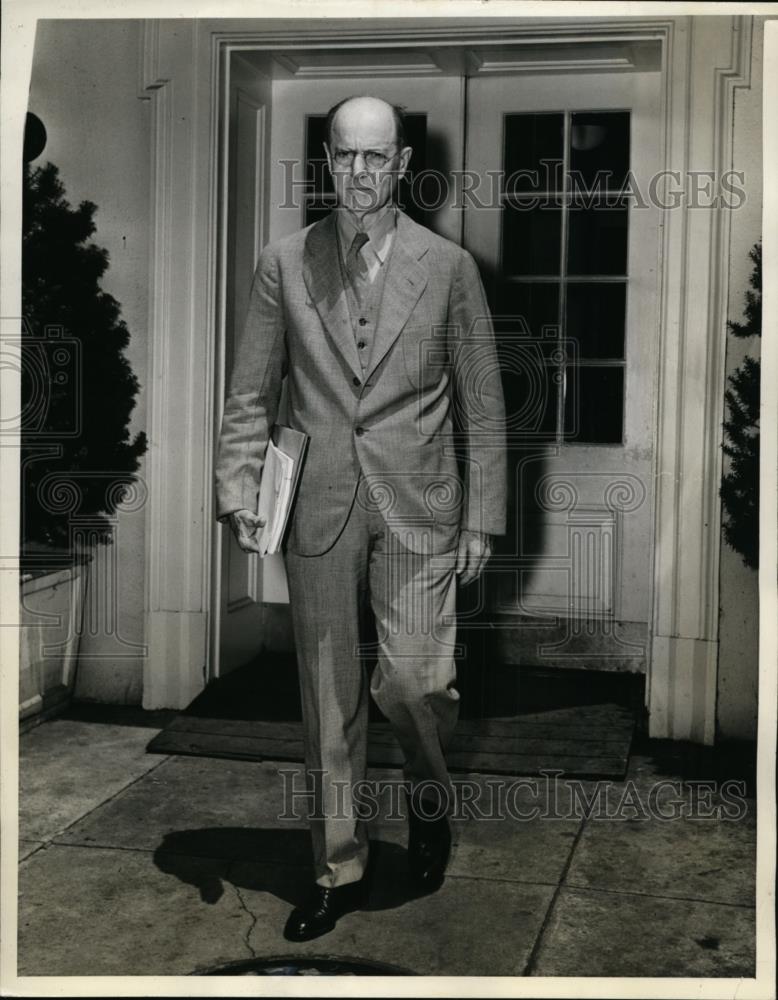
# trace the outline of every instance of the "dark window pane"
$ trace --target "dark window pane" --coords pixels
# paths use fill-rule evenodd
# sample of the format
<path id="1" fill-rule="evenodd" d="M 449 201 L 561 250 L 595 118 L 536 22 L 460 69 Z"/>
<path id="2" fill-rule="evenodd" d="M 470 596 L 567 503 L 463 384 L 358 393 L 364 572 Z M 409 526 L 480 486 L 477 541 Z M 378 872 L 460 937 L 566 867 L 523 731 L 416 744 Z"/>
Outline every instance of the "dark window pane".
<path id="1" fill-rule="evenodd" d="M 510 434 L 521 439 L 556 439 L 557 407 L 560 367 L 556 359 L 555 340 L 540 341 L 534 337 L 501 335 L 498 339 L 497 346 L 504 391 L 506 414 L 506 428 Z"/>
<path id="2" fill-rule="evenodd" d="M 324 201 L 320 199 L 307 199 L 305 203 L 304 220 L 304 226 L 307 226 L 323 218 L 333 210 L 334 206 L 334 196 L 330 199 Z"/>
<path id="3" fill-rule="evenodd" d="M 623 405 L 624 367 L 603 367 L 584 365 L 568 367 L 565 401 L 565 438 L 574 442 L 608 443 L 621 443 L 623 435 Z"/>
<path id="4" fill-rule="evenodd" d="M 576 342 L 578 356 L 583 359 L 605 358 L 624 359 L 626 283 L 586 283 L 570 282 L 567 286 L 565 335 Z"/>
<path id="5" fill-rule="evenodd" d="M 557 328 L 559 323 L 558 307 L 559 301 L 559 286 L 557 282 L 501 282 L 498 288 L 497 297 L 493 318 L 496 331 L 517 334 L 525 333 L 538 340 L 544 336 L 544 328 L 550 327 Z"/>
<path id="6" fill-rule="evenodd" d="M 502 254 L 504 275 L 558 275 L 560 268 L 561 209 L 537 207 L 526 209 L 514 203 L 503 208 Z"/>
<path id="7" fill-rule="evenodd" d="M 325 115 L 309 115 L 306 119 L 306 170 L 304 176 L 307 182 L 306 191 L 319 194 L 328 194 L 334 192 L 327 165 L 326 156 L 323 146 L 325 139 Z"/>
<path id="8" fill-rule="evenodd" d="M 630 140 L 630 112 L 589 112 L 571 114 L 571 138 L 570 165 L 571 174 L 577 175 L 588 191 L 592 188 L 599 173 L 602 190 L 619 190 L 624 183 L 629 166 Z"/>
<path id="9" fill-rule="evenodd" d="M 572 275 L 602 274 L 607 275 L 626 275 L 627 263 L 627 245 L 628 211 L 626 204 L 613 207 L 608 203 L 598 203 L 588 206 L 573 203 L 569 209 L 568 273 Z"/>
<path id="10" fill-rule="evenodd" d="M 506 406 L 506 421 L 509 432 L 522 438 L 556 439 L 557 405 L 560 366 L 558 321 L 559 287 L 558 282 L 501 282 L 497 292 L 497 308 L 493 317 L 498 343 Z"/>
<path id="11" fill-rule="evenodd" d="M 563 156 L 563 117 L 562 113 L 546 114 L 534 114 L 514 113 L 505 116 L 504 129 L 504 168 L 506 180 L 505 192 L 560 190 L 562 185 L 561 167 Z M 531 176 L 521 176 L 525 172 L 529 172 Z M 548 164 L 541 161 L 553 161 Z"/>
<path id="12" fill-rule="evenodd" d="M 405 113 L 405 143 L 413 148 L 408 173 L 399 185 L 397 195 L 399 204 L 410 217 L 422 225 L 426 224 L 427 218 L 426 204 L 434 203 L 437 196 L 437 189 L 428 182 L 423 179 L 429 165 L 427 125 L 427 113 Z"/>

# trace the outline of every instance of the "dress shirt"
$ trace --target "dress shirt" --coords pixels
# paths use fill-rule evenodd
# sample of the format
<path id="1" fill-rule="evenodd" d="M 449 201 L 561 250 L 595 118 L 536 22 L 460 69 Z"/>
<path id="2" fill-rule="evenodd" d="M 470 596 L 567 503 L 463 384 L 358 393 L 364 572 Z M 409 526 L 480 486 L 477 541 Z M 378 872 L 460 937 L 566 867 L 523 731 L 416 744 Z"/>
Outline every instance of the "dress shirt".
<path id="1" fill-rule="evenodd" d="M 347 254 L 357 232 L 365 232 L 369 238 L 360 252 L 367 266 L 366 280 L 372 284 L 389 255 L 396 225 L 396 206 L 389 204 L 375 213 L 368 213 L 361 220 L 348 209 L 342 207 L 336 208 L 336 217 L 340 248 L 342 259 L 345 265 Z"/>

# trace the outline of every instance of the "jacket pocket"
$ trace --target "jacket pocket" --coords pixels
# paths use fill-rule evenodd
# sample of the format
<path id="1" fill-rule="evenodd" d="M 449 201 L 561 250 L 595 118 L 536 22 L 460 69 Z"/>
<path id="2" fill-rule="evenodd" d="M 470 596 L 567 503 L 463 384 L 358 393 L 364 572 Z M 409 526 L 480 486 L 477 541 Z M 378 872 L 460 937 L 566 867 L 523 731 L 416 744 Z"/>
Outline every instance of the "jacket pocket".
<path id="1" fill-rule="evenodd" d="M 430 325 L 409 327 L 401 332 L 402 350 L 407 377 L 413 386 L 418 389 L 433 387 L 451 370 L 451 355 L 446 336 L 442 333 L 436 333 Z"/>

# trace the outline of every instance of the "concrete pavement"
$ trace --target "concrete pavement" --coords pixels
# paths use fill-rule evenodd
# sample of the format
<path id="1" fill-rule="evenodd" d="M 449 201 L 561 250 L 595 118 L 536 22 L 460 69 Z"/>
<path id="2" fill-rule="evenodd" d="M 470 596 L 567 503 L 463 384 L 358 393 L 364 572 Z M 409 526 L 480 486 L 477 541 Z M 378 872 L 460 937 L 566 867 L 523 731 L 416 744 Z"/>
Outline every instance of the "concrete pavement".
<path id="1" fill-rule="evenodd" d="M 367 911 L 344 916 L 333 933 L 305 945 L 283 940 L 283 923 L 309 881 L 309 842 L 305 821 L 279 818 L 286 808 L 280 770 L 300 772 L 298 765 L 148 755 L 144 748 L 158 730 L 143 724 L 121 725 L 113 712 L 112 722 L 54 719 L 24 734 L 21 740 L 19 975 L 162 975 L 202 973 L 253 957 L 286 960 L 314 956 L 383 962 L 420 975 L 519 976 L 752 976 L 754 972 L 755 809 L 753 800 L 724 789 L 703 790 L 648 745 L 632 757 L 627 780 L 602 788 L 591 782 L 552 785 L 521 788 L 510 803 L 503 799 L 509 779 L 469 775 L 468 787 L 480 811 L 453 821 L 454 847 L 446 882 L 438 894 L 415 899 L 405 875 L 406 820 L 380 816 L 371 823 L 371 841 L 377 856 L 376 879 Z M 370 776 L 383 783 L 399 778 L 399 772 L 372 772 Z M 483 818 L 491 801 L 504 818 Z M 589 815 L 580 806 L 588 797 Z"/>

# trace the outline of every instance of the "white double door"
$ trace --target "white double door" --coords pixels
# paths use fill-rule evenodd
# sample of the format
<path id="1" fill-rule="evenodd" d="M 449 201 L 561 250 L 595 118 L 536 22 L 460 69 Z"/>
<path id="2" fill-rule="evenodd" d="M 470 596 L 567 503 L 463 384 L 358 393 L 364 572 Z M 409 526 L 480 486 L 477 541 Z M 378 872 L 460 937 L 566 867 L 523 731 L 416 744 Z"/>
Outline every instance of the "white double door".
<path id="1" fill-rule="evenodd" d="M 263 244 L 298 230 L 325 210 L 323 172 L 308 162 L 318 157 L 323 115 L 342 96 L 368 92 L 407 108 L 420 149 L 412 157 L 410 196 L 425 199 L 424 223 L 465 246 L 478 262 L 495 317 L 505 378 L 511 482 L 509 528 L 484 587 L 485 597 L 503 619 L 548 616 L 627 623 L 640 633 L 650 617 L 657 328 L 657 278 L 660 247 L 659 210 L 650 200 L 660 155 L 659 73 L 652 71 L 571 74 L 517 73 L 464 76 L 303 79 L 260 78 L 238 59 L 231 72 L 228 144 L 230 205 L 227 223 L 225 358 L 229 368 L 233 342 L 244 317 L 253 268 Z M 281 557 L 247 557 L 225 533 L 222 543 L 219 674 L 250 660 L 260 648 L 290 645 L 285 577 Z"/>

